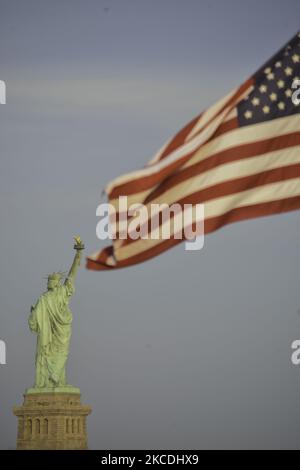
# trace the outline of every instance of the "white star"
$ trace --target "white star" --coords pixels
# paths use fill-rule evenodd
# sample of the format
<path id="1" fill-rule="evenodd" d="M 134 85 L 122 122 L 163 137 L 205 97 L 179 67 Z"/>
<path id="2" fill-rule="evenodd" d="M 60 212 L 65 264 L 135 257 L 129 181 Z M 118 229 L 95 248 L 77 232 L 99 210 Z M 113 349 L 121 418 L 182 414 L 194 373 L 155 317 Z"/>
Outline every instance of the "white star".
<path id="1" fill-rule="evenodd" d="M 277 83 L 278 88 L 283 88 L 285 84 L 286 83 L 282 80 L 279 80 Z"/>
<path id="2" fill-rule="evenodd" d="M 269 67 L 268 67 L 264 70 L 265 74 L 269 74 L 271 72 L 271 68 Z"/>
<path id="3" fill-rule="evenodd" d="M 292 95 L 292 91 L 289 89 L 288 88 L 285 92 L 285 94 L 287 97 L 291 97 Z"/>
<path id="4" fill-rule="evenodd" d="M 267 79 L 270 80 L 274 79 L 275 75 L 274 77 L 274 73 L 270 73 L 267 75 Z"/>
<path id="5" fill-rule="evenodd" d="M 275 63 L 275 67 L 278 68 L 280 68 L 282 65 L 283 64 L 279 61 Z"/>
<path id="6" fill-rule="evenodd" d="M 292 75 L 293 69 L 290 67 L 286 67 L 284 71 L 287 76 L 288 76 Z"/>
<path id="7" fill-rule="evenodd" d="M 253 113 L 251 112 L 253 111 L 247 110 L 244 114 L 244 115 L 246 119 L 250 119 L 251 118 Z"/>
<path id="8" fill-rule="evenodd" d="M 260 99 L 256 97 L 255 96 L 252 100 L 253 107 L 254 106 L 258 106 L 260 102 Z"/>
<path id="9" fill-rule="evenodd" d="M 277 99 L 277 94 L 273 92 L 274 93 L 271 93 L 270 97 L 271 101 L 276 101 Z"/>
<path id="10" fill-rule="evenodd" d="M 261 85 L 259 88 L 259 89 L 261 93 L 265 93 L 267 90 L 267 86 L 265 85 Z"/>
<path id="11" fill-rule="evenodd" d="M 295 63 L 299 63 L 300 59 L 300 56 L 298 54 L 294 54 L 292 57 L 292 61 Z"/>
<path id="12" fill-rule="evenodd" d="M 270 107 L 266 105 L 266 106 L 263 107 L 263 112 L 264 114 L 268 114 L 270 111 Z"/>
<path id="13" fill-rule="evenodd" d="M 285 103 L 284 102 L 280 102 L 279 104 L 278 102 L 278 107 L 280 110 L 284 110 L 285 108 Z"/>

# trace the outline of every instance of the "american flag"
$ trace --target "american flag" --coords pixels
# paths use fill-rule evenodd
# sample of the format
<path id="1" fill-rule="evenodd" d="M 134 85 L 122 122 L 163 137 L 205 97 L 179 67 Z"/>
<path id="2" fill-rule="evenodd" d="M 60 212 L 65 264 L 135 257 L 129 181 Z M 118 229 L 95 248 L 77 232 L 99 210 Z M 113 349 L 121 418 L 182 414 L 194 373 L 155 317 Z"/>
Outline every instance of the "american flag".
<path id="1" fill-rule="evenodd" d="M 118 196 L 128 196 L 128 204 L 141 203 L 147 207 L 151 204 L 204 204 L 205 213 L 204 230 L 206 234 L 232 222 L 300 209 L 300 107 L 292 103 L 293 82 L 300 77 L 300 33 L 297 33 L 289 42 L 251 77 L 225 97 L 196 117 L 167 142 L 144 168 L 116 178 L 105 187 L 108 200 L 115 208 L 119 216 Z M 112 244 L 87 258 L 87 268 L 95 270 L 115 269 L 139 263 L 158 255 L 183 241 L 175 238 L 174 233 L 169 239 L 114 239 Z M 149 218 L 145 223 L 150 224 Z"/>

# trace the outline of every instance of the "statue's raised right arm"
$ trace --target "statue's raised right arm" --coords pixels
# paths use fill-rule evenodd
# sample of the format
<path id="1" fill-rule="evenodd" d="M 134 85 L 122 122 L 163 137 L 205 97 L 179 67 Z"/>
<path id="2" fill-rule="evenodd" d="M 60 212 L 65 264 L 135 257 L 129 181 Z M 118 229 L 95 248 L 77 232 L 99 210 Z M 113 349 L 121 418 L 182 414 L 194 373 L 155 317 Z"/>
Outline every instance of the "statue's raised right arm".
<path id="1" fill-rule="evenodd" d="M 76 275 L 78 267 L 80 264 L 82 253 L 83 248 L 84 250 L 84 245 L 80 237 L 74 237 L 75 241 L 74 250 L 75 248 L 76 252 L 72 265 L 70 269 L 67 277 L 65 283 L 69 280 L 73 282 L 74 282 Z"/>

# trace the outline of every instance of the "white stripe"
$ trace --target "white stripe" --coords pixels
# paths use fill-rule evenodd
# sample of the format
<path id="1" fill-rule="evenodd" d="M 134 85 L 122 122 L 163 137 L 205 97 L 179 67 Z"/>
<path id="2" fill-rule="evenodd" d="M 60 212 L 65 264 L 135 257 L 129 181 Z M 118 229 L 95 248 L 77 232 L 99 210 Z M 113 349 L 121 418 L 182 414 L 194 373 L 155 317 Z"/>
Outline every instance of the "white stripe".
<path id="1" fill-rule="evenodd" d="M 231 112 L 228 114 L 224 120 L 224 122 L 226 122 L 232 119 L 237 117 L 238 115 L 236 106 L 235 108 L 233 108 Z"/>

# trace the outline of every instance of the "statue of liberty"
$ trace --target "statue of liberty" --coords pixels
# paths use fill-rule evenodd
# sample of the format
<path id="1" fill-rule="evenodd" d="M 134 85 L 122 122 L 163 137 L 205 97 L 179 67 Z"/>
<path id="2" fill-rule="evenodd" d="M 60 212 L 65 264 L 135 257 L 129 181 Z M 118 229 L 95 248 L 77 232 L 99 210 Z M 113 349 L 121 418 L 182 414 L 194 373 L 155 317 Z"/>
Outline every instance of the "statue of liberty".
<path id="1" fill-rule="evenodd" d="M 79 237 L 75 237 L 75 243 L 74 248 L 76 252 L 72 265 L 66 279 L 62 283 L 62 273 L 56 272 L 48 276 L 47 291 L 40 296 L 35 305 L 31 307 L 31 313 L 28 322 L 31 331 L 37 334 L 35 385 L 36 389 L 46 388 L 67 387 L 71 387 L 67 383 L 65 370 L 69 352 L 72 324 L 72 314 L 69 307 L 69 303 L 70 297 L 75 293 L 74 281 L 84 247 L 83 243 Z"/>

